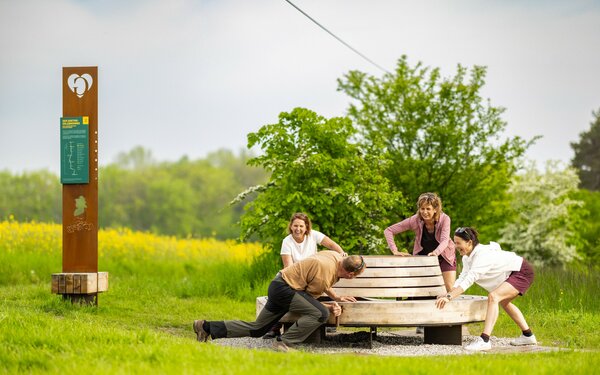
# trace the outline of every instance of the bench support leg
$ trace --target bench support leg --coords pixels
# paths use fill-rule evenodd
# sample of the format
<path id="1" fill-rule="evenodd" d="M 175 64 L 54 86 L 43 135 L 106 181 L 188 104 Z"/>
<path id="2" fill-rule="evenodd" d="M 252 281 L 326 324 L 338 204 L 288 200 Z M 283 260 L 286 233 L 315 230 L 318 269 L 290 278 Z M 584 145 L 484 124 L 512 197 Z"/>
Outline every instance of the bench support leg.
<path id="1" fill-rule="evenodd" d="M 377 337 L 377 327 L 375 326 L 371 326 L 370 328 L 369 337 L 369 341 L 368 348 L 371 349 L 373 348 L 373 339 L 374 341 Z"/>
<path id="2" fill-rule="evenodd" d="M 455 325 L 451 326 L 446 326 L 424 327 L 424 343 L 427 344 L 457 345 L 462 345 L 462 325 Z"/>

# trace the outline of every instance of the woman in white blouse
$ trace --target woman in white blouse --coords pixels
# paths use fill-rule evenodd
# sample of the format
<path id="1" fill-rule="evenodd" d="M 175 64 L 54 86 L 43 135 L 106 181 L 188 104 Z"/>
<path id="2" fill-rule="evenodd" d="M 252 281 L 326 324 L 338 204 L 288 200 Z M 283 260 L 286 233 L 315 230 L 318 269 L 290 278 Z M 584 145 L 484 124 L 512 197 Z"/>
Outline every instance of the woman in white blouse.
<path id="1" fill-rule="evenodd" d="M 467 350 L 479 351 L 491 349 L 491 343 L 489 339 L 499 313 L 499 304 L 519 327 L 522 332 L 521 336 L 511 342 L 511 345 L 535 345 L 537 342 L 522 313 L 512 302 L 516 297 L 525 293 L 532 283 L 534 278 L 533 268 L 526 260 L 512 252 L 502 251 L 498 243 L 492 242 L 488 245 L 479 244 L 477 231 L 471 227 L 457 228 L 454 234 L 454 243 L 462 256 L 463 270 L 451 289 L 447 294 L 438 296 L 436 306 L 441 309 L 454 298 L 460 295 L 475 282 L 489 292 L 487 311 L 483 332 L 476 341 L 466 346 Z"/>

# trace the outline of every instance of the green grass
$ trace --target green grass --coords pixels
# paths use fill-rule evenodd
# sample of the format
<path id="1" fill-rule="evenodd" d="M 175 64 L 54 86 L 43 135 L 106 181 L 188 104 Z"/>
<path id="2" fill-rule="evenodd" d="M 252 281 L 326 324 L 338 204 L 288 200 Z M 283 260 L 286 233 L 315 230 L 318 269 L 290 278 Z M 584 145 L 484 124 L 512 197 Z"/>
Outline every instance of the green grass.
<path id="1" fill-rule="evenodd" d="M 110 273 L 110 290 L 100 296 L 98 308 L 73 305 L 50 293 L 50 273 L 60 270 L 60 248 L 38 251 L 34 248 L 9 245 L 0 238 L 0 373 L 139 373 L 167 373 L 256 374 L 269 373 L 302 374 L 330 372 L 360 374 L 385 374 L 390 373 L 429 374 L 438 372 L 464 374 L 473 373 L 510 374 L 534 373 L 539 374 L 590 374 L 599 372 L 600 318 L 597 295 L 599 275 L 591 269 L 540 269 L 531 291 L 516 301 L 542 344 L 567 348 L 560 352 L 511 355 L 481 355 L 409 358 L 345 355 L 321 355 L 306 353 L 276 353 L 265 350 L 238 349 L 197 343 L 190 325 L 194 319 L 253 319 L 255 311 L 254 297 L 266 294 L 268 279 L 256 280 L 256 272 L 249 261 L 225 261 L 210 257 L 144 256 L 135 251 L 115 254 L 108 251 L 100 259 L 100 269 Z M 502 337 L 519 335 L 516 325 L 502 312 L 493 335 Z M 478 333 L 482 325 L 470 325 L 471 332 Z M 263 264 L 260 273 L 269 274 L 268 265 Z M 469 292 L 480 294 L 484 292 L 475 288 Z"/>

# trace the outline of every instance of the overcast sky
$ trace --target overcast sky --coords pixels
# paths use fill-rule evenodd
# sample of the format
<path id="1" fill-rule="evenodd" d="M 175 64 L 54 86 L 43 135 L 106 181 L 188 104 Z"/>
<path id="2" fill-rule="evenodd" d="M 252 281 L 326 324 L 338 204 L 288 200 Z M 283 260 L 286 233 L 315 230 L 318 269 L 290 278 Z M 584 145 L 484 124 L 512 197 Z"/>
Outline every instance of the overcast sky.
<path id="1" fill-rule="evenodd" d="M 59 120 L 62 114 L 61 80 L 63 66 L 99 66 L 99 153 L 101 166 L 113 162 L 116 155 L 139 145 L 151 150 L 157 160 L 176 160 L 186 155 L 194 160 L 223 147 L 237 151 L 246 146 L 246 134 L 276 121 L 279 113 L 301 105 L 327 117 L 344 115 L 350 99 L 336 90 L 336 79 L 354 68 L 377 76 L 383 73 L 331 37 L 283 0 L 238 1 L 0 0 L 0 170 L 20 171 L 46 169 L 59 173 Z M 444 76 L 454 75 L 457 64 L 489 67 L 483 94 L 495 106 L 506 107 L 507 136 L 544 136 L 526 155 L 539 163 L 552 158 L 568 162 L 573 155 L 569 142 L 577 141 L 581 132 L 589 129 L 593 110 L 600 108 L 600 1 L 527 1 L 505 0 L 482 1 L 360 0 L 292 0 L 295 4 L 369 58 L 392 71 L 398 58 L 405 53 L 412 65 L 420 61 L 427 66 L 441 68 Z"/>

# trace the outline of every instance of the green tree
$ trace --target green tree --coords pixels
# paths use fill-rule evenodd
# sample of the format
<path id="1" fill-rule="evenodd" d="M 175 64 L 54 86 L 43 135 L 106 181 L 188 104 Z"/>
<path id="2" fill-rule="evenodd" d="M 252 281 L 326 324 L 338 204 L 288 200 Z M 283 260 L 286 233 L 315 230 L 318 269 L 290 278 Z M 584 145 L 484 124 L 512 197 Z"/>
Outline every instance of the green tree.
<path id="1" fill-rule="evenodd" d="M 510 199 L 510 206 L 513 212 L 512 219 L 508 224 L 501 229 L 502 236 L 498 242 L 536 264 L 563 265 L 572 261 L 577 258 L 576 246 L 582 244 L 577 225 L 581 220 L 581 201 L 573 199 L 579 182 L 576 172 L 573 168 L 560 169 L 556 162 L 548 162 L 544 173 L 540 173 L 532 162 L 521 174 L 514 177 L 509 189 Z"/>
<path id="2" fill-rule="evenodd" d="M 60 222 L 62 213 L 61 204 L 61 186 L 57 176 L 48 171 L 42 170 L 41 171 L 27 172 L 14 175 L 7 171 L 0 172 L 0 219 L 7 218 L 11 216 L 20 221 L 28 221 L 33 220 L 45 222 Z"/>
<path id="3" fill-rule="evenodd" d="M 597 266 L 600 265 L 600 191 L 590 191 L 586 189 L 580 189 L 575 195 L 575 199 L 583 202 L 581 213 L 581 218 L 580 223 L 576 229 L 580 234 L 583 241 L 583 245 L 578 247 L 578 251 L 583 261 Z"/>
<path id="4" fill-rule="evenodd" d="M 194 160 L 184 157 L 175 162 L 155 162 L 149 150 L 138 147 L 129 152 L 120 154 L 114 163 L 100 169 L 99 188 L 99 222 L 102 227 L 127 227 L 137 230 L 180 236 L 205 237 L 215 237 L 221 239 L 231 239 L 239 236 L 239 218 L 243 212 L 239 204 L 233 207 L 228 204 L 240 190 L 246 189 L 249 185 L 264 182 L 266 178 L 264 171 L 245 165 L 250 155 L 242 151 L 238 157 L 226 150 L 220 150 L 203 159 Z"/>
<path id="5" fill-rule="evenodd" d="M 429 191 L 438 193 L 444 201 L 444 211 L 452 217 L 453 224 L 477 226 L 481 232 L 493 236 L 497 235 L 496 229 L 504 220 L 506 208 L 502 202 L 511 177 L 516 171 L 520 159 L 533 140 L 527 143 L 519 137 L 500 139 L 507 124 L 501 119 L 502 108 L 492 106 L 482 98 L 480 92 L 484 84 L 486 68 L 476 66 L 470 71 L 459 65 L 455 76 L 447 79 L 441 78 L 439 69 L 430 69 L 418 64 L 414 67 L 410 67 L 404 55 L 398 62 L 395 71 L 379 78 L 357 71 L 352 71 L 338 81 L 338 89 L 353 99 L 348 111 L 359 132 L 357 140 L 366 153 L 382 161 L 383 172 L 395 190 L 401 192 L 408 200 L 407 205 L 399 207 L 393 222 L 415 211 L 414 204 L 421 193 Z"/>
<path id="6" fill-rule="evenodd" d="M 578 170 L 579 177 L 581 181 L 580 187 L 593 191 L 600 191 L 600 109 L 593 113 L 594 119 L 590 125 L 590 130 L 585 132 L 580 133 L 580 138 L 579 142 L 574 142 L 570 145 L 574 151 L 575 155 L 570 164 Z"/>
<path id="7" fill-rule="evenodd" d="M 394 207 L 403 203 L 402 193 L 391 191 L 388 181 L 382 173 L 386 162 L 362 152 L 358 146 L 349 141 L 356 133 L 348 118 L 335 118 L 327 119 L 307 109 L 297 108 L 289 113 L 284 112 L 279 115 L 279 123 L 262 126 L 259 131 L 248 135 L 248 147 L 259 146 L 264 154 L 249 160 L 250 165 L 261 166 L 271 173 L 268 183 L 256 186 L 249 190 L 259 192 L 255 200 L 246 205 L 246 212 L 242 217 L 242 238 L 246 239 L 255 234 L 276 254 L 284 237 L 289 219 L 294 212 L 306 212 L 316 228 L 333 239 L 348 251 L 355 253 L 375 253 L 384 251 L 383 230 L 388 224 L 388 215 Z"/>

